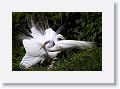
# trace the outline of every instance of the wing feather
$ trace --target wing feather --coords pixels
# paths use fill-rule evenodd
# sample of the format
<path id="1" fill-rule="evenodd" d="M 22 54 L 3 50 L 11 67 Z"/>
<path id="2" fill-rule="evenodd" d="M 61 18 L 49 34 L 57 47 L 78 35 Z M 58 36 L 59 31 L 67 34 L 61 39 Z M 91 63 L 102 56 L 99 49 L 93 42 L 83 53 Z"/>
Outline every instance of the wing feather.
<path id="1" fill-rule="evenodd" d="M 42 48 L 41 50 L 41 44 L 34 39 L 32 38 L 30 39 L 24 39 L 23 42 L 24 47 L 26 51 L 26 53 L 21 62 L 20 65 L 25 66 L 23 67 L 28 68 L 36 64 L 41 61 L 41 63 L 46 59 L 47 55 L 46 51 Z"/>
<path id="2" fill-rule="evenodd" d="M 38 57 L 34 56 L 36 57 L 29 55 L 27 52 L 20 63 L 20 65 L 26 67 L 24 68 L 28 68 L 40 62 L 42 63 L 45 59 L 46 58 L 42 55 L 43 56 L 36 56 Z"/>

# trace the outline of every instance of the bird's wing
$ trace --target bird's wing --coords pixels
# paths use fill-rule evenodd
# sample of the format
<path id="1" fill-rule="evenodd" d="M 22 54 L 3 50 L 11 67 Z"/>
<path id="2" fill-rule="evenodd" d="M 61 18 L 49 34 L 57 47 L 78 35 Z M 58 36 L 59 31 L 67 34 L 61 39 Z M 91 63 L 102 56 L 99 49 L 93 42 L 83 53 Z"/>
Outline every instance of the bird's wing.
<path id="1" fill-rule="evenodd" d="M 29 26 L 31 31 L 31 34 L 33 38 L 42 37 L 45 33 L 45 31 L 41 28 L 38 29 L 38 28 L 35 24 L 32 18 L 31 19 Z"/>
<path id="2" fill-rule="evenodd" d="M 27 53 L 32 56 L 39 56 L 47 53 L 45 51 L 42 47 L 42 50 L 41 48 L 42 43 L 41 45 L 40 43 L 35 40 L 37 39 L 32 39 L 34 38 L 30 39 L 24 39 L 23 42 L 24 47 Z"/>
<path id="3" fill-rule="evenodd" d="M 20 64 L 23 66 L 27 68 L 31 67 L 31 66 L 36 64 L 41 61 L 41 63 L 44 61 L 47 56 L 47 55 L 46 51 L 42 48 L 41 50 L 41 44 L 39 44 L 36 40 L 32 38 L 33 39 L 24 39 L 23 42 L 24 47 L 26 51 L 26 55 L 24 56 Z"/>
<path id="4" fill-rule="evenodd" d="M 92 45 L 95 43 L 93 42 L 82 41 L 72 40 L 60 40 L 62 41 L 58 41 L 55 46 L 52 47 L 46 50 L 53 52 L 51 51 L 59 51 L 72 48 L 81 49 L 81 48 L 92 47 Z"/>
<path id="5" fill-rule="evenodd" d="M 30 29 L 32 33 L 31 34 L 33 38 L 38 38 L 36 37 L 41 36 L 41 33 L 38 31 L 40 30 L 38 30 L 34 27 L 33 27 Z"/>
<path id="6" fill-rule="evenodd" d="M 36 57 L 29 55 L 27 52 L 20 63 L 20 65 L 26 68 L 28 68 L 40 62 L 42 63 L 45 59 L 46 57 L 43 56 L 45 55 L 40 56 L 36 56 L 38 57 L 34 56 Z"/>
<path id="7" fill-rule="evenodd" d="M 54 40 L 55 36 L 56 38 L 57 33 L 50 28 L 45 30 L 45 34 L 46 40 Z"/>

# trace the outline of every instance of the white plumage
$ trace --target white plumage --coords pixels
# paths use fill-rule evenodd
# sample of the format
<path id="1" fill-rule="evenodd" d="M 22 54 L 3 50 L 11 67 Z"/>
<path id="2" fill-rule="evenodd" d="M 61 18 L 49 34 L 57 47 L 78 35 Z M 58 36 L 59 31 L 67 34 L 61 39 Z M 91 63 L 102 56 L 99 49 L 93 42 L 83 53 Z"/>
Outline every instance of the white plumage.
<path id="1" fill-rule="evenodd" d="M 25 66 L 23 67 L 28 68 L 40 62 L 41 63 L 43 63 L 46 58 L 48 57 L 52 58 L 56 58 L 57 55 L 63 50 L 69 49 L 71 48 L 75 48 L 79 49 L 82 48 L 91 47 L 93 43 L 93 42 L 80 41 L 74 40 L 65 40 L 63 36 L 62 35 L 57 33 L 50 28 L 45 30 L 44 32 L 42 29 L 37 29 L 35 25 L 33 24 L 33 20 L 31 23 L 32 23 L 32 27 L 30 28 L 31 32 L 31 35 L 32 37 L 28 39 L 23 39 L 23 44 L 26 51 L 26 53 L 21 62 L 20 65 Z"/>
<path id="2" fill-rule="evenodd" d="M 93 44 L 93 42 L 82 41 L 72 40 L 61 40 L 59 41 L 55 44 L 56 45 L 52 47 L 47 49 L 47 50 L 51 52 L 54 51 L 60 51 L 72 48 L 80 49 L 88 47 L 91 47 Z"/>

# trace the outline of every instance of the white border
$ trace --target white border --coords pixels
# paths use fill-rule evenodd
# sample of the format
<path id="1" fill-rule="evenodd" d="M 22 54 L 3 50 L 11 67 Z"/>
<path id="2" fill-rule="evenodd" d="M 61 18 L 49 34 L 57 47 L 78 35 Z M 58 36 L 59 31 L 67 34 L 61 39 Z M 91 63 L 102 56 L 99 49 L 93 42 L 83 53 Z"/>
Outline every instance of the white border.
<path id="1" fill-rule="evenodd" d="M 1 51 L 0 52 L 1 52 L 0 56 L 1 56 L 0 68 L 1 74 L 0 72 L 1 78 L 1 82 L 6 83 L 114 83 L 114 5 L 112 1 L 112 0 L 86 0 L 41 0 L 37 1 L 33 0 L 16 0 L 8 1 L 4 0 L 4 1 L 0 3 L 1 8 L 0 9 L 0 23 L 1 27 L 0 30 L 0 34 L 1 48 L 0 46 Z M 12 24 L 12 12 L 102 12 L 102 68 L 103 66 L 102 71 L 49 71 L 12 71 Z"/>

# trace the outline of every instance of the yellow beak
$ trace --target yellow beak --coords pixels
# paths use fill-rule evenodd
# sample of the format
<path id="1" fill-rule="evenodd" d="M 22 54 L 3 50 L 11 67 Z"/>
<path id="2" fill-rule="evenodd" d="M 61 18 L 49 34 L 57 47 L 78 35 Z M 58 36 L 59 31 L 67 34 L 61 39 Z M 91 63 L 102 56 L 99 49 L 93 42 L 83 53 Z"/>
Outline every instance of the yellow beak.
<path id="1" fill-rule="evenodd" d="M 43 43 L 41 47 L 40 50 L 45 47 L 45 43 L 44 44 Z"/>

